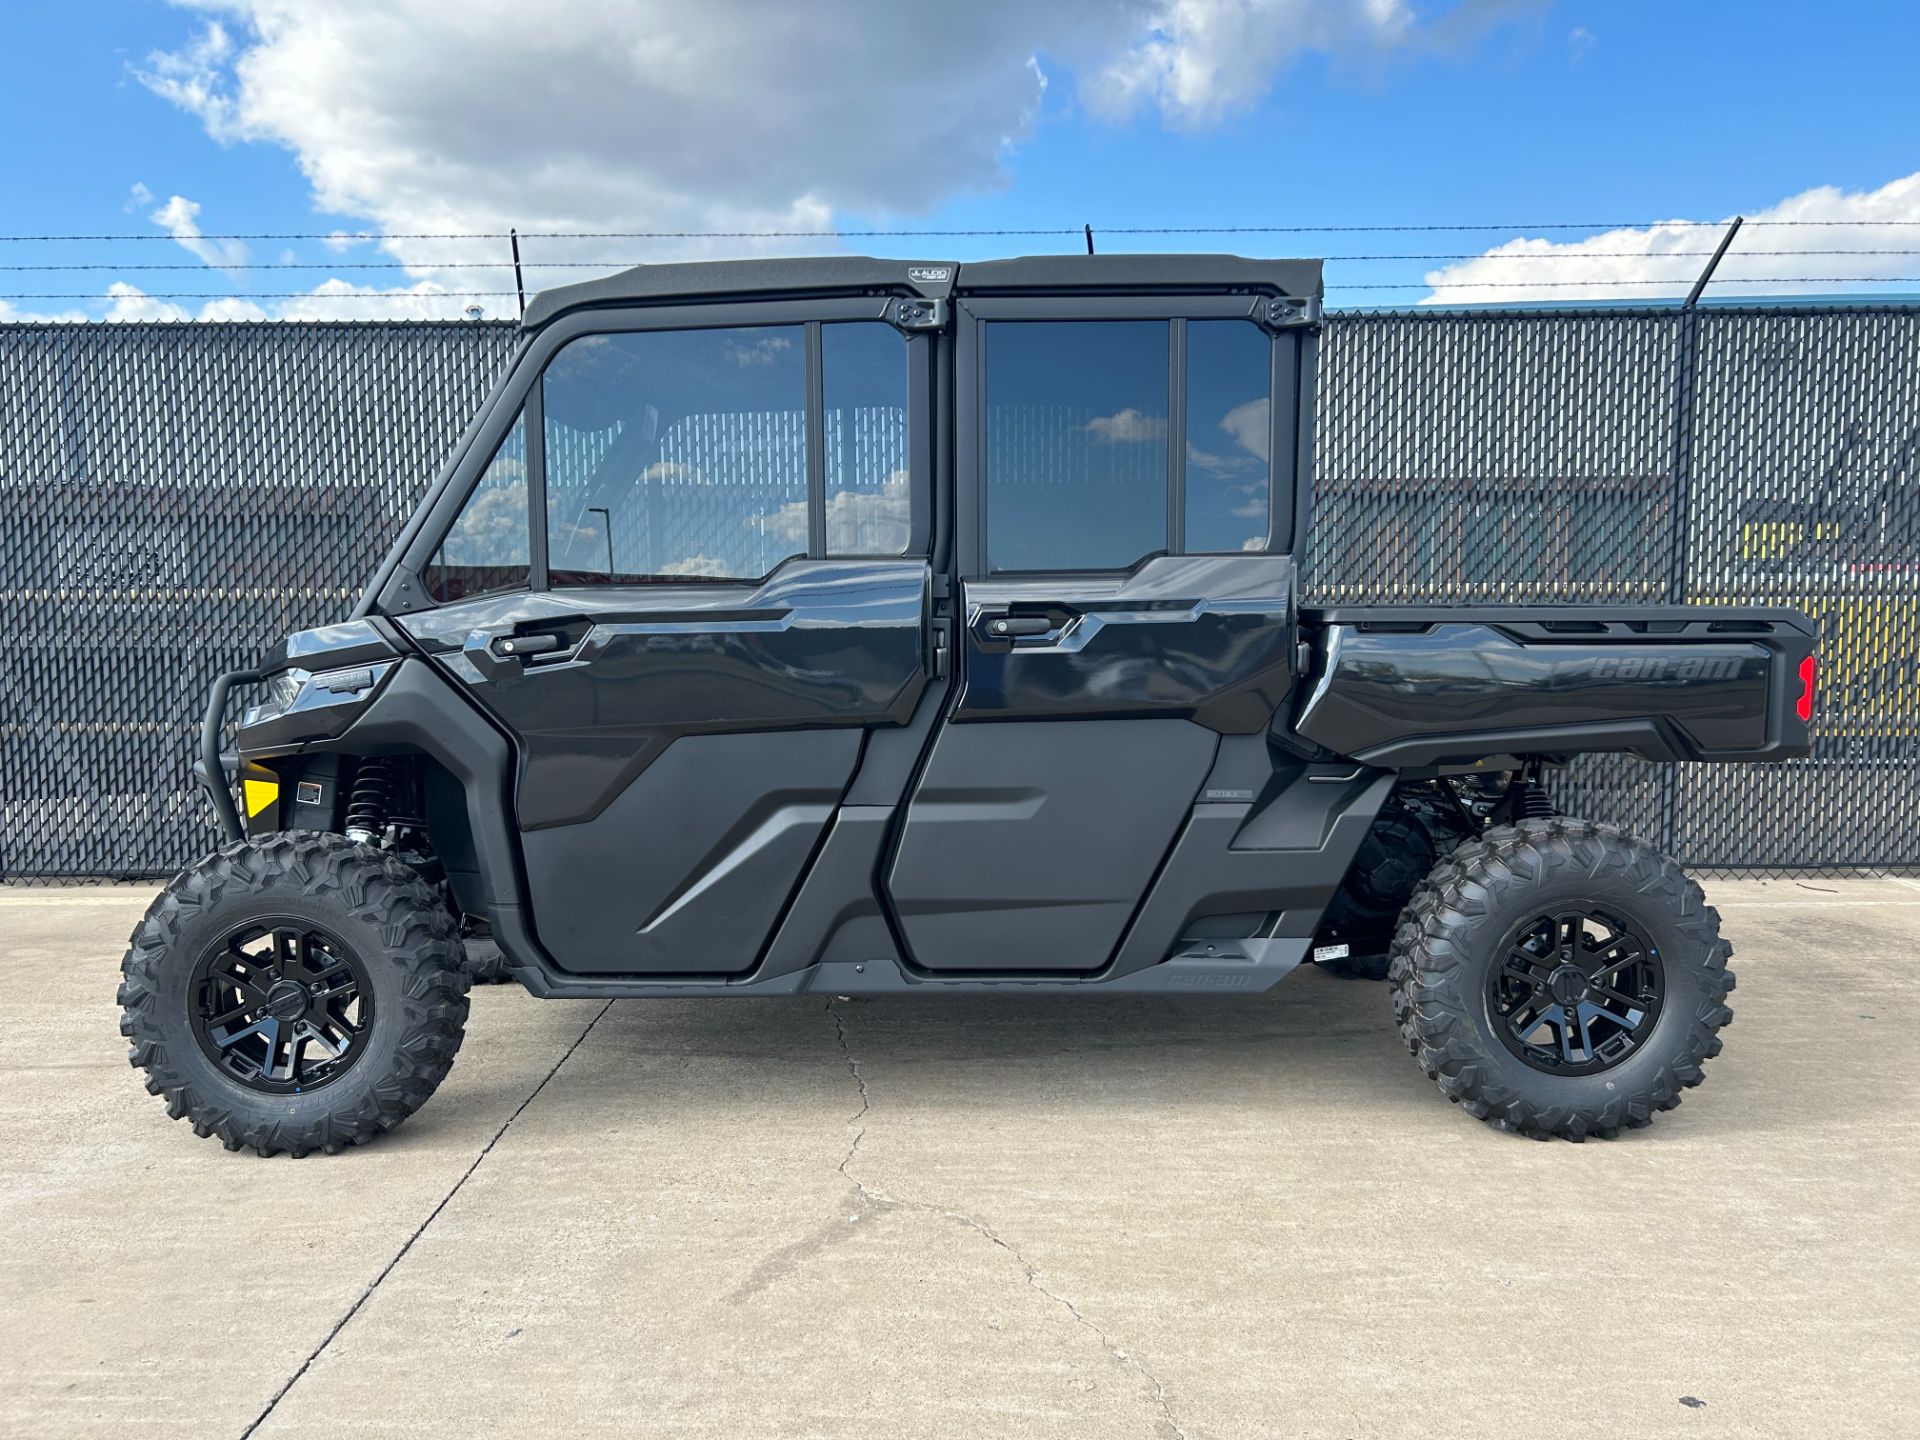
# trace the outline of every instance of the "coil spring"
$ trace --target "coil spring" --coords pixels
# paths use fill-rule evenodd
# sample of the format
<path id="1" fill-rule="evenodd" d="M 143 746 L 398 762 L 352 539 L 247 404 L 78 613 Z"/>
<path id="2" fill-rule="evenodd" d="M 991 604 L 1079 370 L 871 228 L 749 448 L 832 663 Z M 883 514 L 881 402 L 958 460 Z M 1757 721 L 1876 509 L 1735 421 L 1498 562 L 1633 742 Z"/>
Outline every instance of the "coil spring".
<path id="1" fill-rule="evenodd" d="M 345 832 L 351 838 L 365 843 L 375 839 L 384 831 L 392 793 L 391 760 L 375 757 L 362 760 L 356 770 L 345 818 Z"/>

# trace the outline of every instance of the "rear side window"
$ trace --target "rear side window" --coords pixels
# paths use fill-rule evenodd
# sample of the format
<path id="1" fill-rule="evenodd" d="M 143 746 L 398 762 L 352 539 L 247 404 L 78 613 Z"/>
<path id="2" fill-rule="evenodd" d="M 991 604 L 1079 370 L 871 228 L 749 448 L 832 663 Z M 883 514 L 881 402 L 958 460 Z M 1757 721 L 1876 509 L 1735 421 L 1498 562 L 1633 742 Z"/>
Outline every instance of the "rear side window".
<path id="1" fill-rule="evenodd" d="M 1266 333 L 1249 321 L 1192 321 L 1186 325 L 1185 552 L 1194 553 L 1265 551 L 1271 521 L 1270 404 L 1272 345 Z"/>
<path id="2" fill-rule="evenodd" d="M 800 325 L 583 336 L 558 351 L 542 380 L 550 579 L 553 586 L 759 580 L 786 558 L 808 552 L 805 335 Z"/>
<path id="3" fill-rule="evenodd" d="M 890 325 L 877 323 L 836 323 L 822 326 L 825 486 L 825 553 L 829 556 L 898 556 L 907 552 L 911 531 L 911 497 L 907 439 L 908 427 L 907 338 Z"/>
<path id="4" fill-rule="evenodd" d="M 524 414 L 516 418 L 441 545 L 424 577 L 430 596 L 443 603 L 477 595 L 528 586 L 530 577 L 529 511 Z"/>
<path id="5" fill-rule="evenodd" d="M 987 562 L 989 571 L 1122 569 L 1167 546 L 1169 327 L 1165 321 L 990 321 L 986 327 L 985 483 Z"/>

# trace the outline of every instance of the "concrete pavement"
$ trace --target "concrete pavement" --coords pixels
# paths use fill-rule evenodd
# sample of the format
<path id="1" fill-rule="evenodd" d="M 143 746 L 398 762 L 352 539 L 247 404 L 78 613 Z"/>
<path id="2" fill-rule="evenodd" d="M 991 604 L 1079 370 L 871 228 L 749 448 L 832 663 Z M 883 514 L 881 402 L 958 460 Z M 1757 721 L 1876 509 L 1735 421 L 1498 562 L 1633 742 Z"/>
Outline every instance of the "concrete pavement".
<path id="1" fill-rule="evenodd" d="M 1901 1436 L 1920 1428 L 1920 1218 L 1916 1218 L 1920 884 L 1790 879 L 1714 885 L 1741 977 L 1726 1051 L 1681 1108 L 1615 1143 L 1539 1144 L 1492 1132 L 1443 1103 L 1392 1033 L 1384 987 L 1304 973 L 1256 999 L 919 999 L 541 1003 L 507 986 L 476 990 L 468 1038 L 448 1083 L 421 1113 L 382 1141 L 336 1158 L 257 1160 L 197 1139 L 143 1091 L 115 1028 L 116 963 L 148 891 L 0 887 L 0 1434 L 606 1434 L 738 1436 Z"/>

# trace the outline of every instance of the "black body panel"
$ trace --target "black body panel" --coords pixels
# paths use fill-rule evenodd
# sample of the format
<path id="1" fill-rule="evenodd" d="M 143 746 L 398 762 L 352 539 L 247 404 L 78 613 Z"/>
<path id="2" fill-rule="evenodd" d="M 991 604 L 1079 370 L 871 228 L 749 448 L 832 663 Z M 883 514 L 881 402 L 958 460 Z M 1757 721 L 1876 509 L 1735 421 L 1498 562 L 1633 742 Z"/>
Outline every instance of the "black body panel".
<path id="1" fill-rule="evenodd" d="M 1001 577 L 968 581 L 964 684 L 953 718 L 960 721 L 1006 718 L 1178 717 L 1222 733 L 1256 734 L 1267 727 L 1292 685 L 1292 560 L 1285 555 L 1156 557 L 1121 577 Z M 1037 637 L 999 638 L 994 627 L 1003 617 L 1045 618 L 1052 628 Z"/>
<path id="2" fill-rule="evenodd" d="M 404 623 L 519 739 L 518 816 L 523 830 L 591 821 L 679 736 L 906 723 L 927 680 L 924 637 L 931 574 L 925 561 L 798 561 L 789 562 L 759 587 L 563 590 L 492 597 L 407 616 Z M 541 633 L 557 635 L 568 647 L 550 657 L 501 658 L 494 642 Z"/>
<path id="3" fill-rule="evenodd" d="M 1659 761 L 1777 759 L 1809 752 L 1808 725 L 1795 711 L 1802 662 L 1812 653 L 1812 630 L 1800 616 L 1702 608 L 1629 612 L 1505 610 L 1341 612 L 1320 632 L 1318 676 L 1295 721 L 1298 733 L 1340 754 L 1371 764 L 1396 767 L 1468 763 L 1487 756 L 1622 751 Z"/>
<path id="4" fill-rule="evenodd" d="M 910 806 L 888 878 L 888 890 L 913 962 L 934 971 L 1090 971 L 1105 965 L 1213 761 L 1218 737 L 1185 721 L 1090 720 L 1071 724 L 1028 723 L 947 728 L 939 737 Z"/>
<path id="5" fill-rule="evenodd" d="M 591 821 L 532 831 L 521 837 L 536 930 L 544 947 L 574 973 L 739 973 L 755 963 L 852 775 L 861 739 L 856 729 L 741 735 L 690 736 L 677 741 Z"/>

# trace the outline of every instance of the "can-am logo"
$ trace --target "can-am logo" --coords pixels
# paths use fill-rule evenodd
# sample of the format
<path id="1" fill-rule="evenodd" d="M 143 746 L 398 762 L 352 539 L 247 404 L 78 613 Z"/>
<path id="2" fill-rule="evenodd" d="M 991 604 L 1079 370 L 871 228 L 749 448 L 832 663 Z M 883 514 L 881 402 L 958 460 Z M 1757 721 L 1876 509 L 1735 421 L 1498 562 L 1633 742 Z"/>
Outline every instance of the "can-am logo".
<path id="1" fill-rule="evenodd" d="M 1736 679 L 1741 672 L 1742 662 L 1739 657 L 1686 657 L 1600 657 L 1590 660 L 1570 662 L 1568 669 L 1573 677 L 1588 677 L 1598 680 L 1652 680 L 1707 681 Z"/>
<path id="2" fill-rule="evenodd" d="M 910 281 L 932 283 L 945 282 L 952 277 L 952 266 L 942 266 L 910 265 L 907 270 L 907 275 Z"/>

